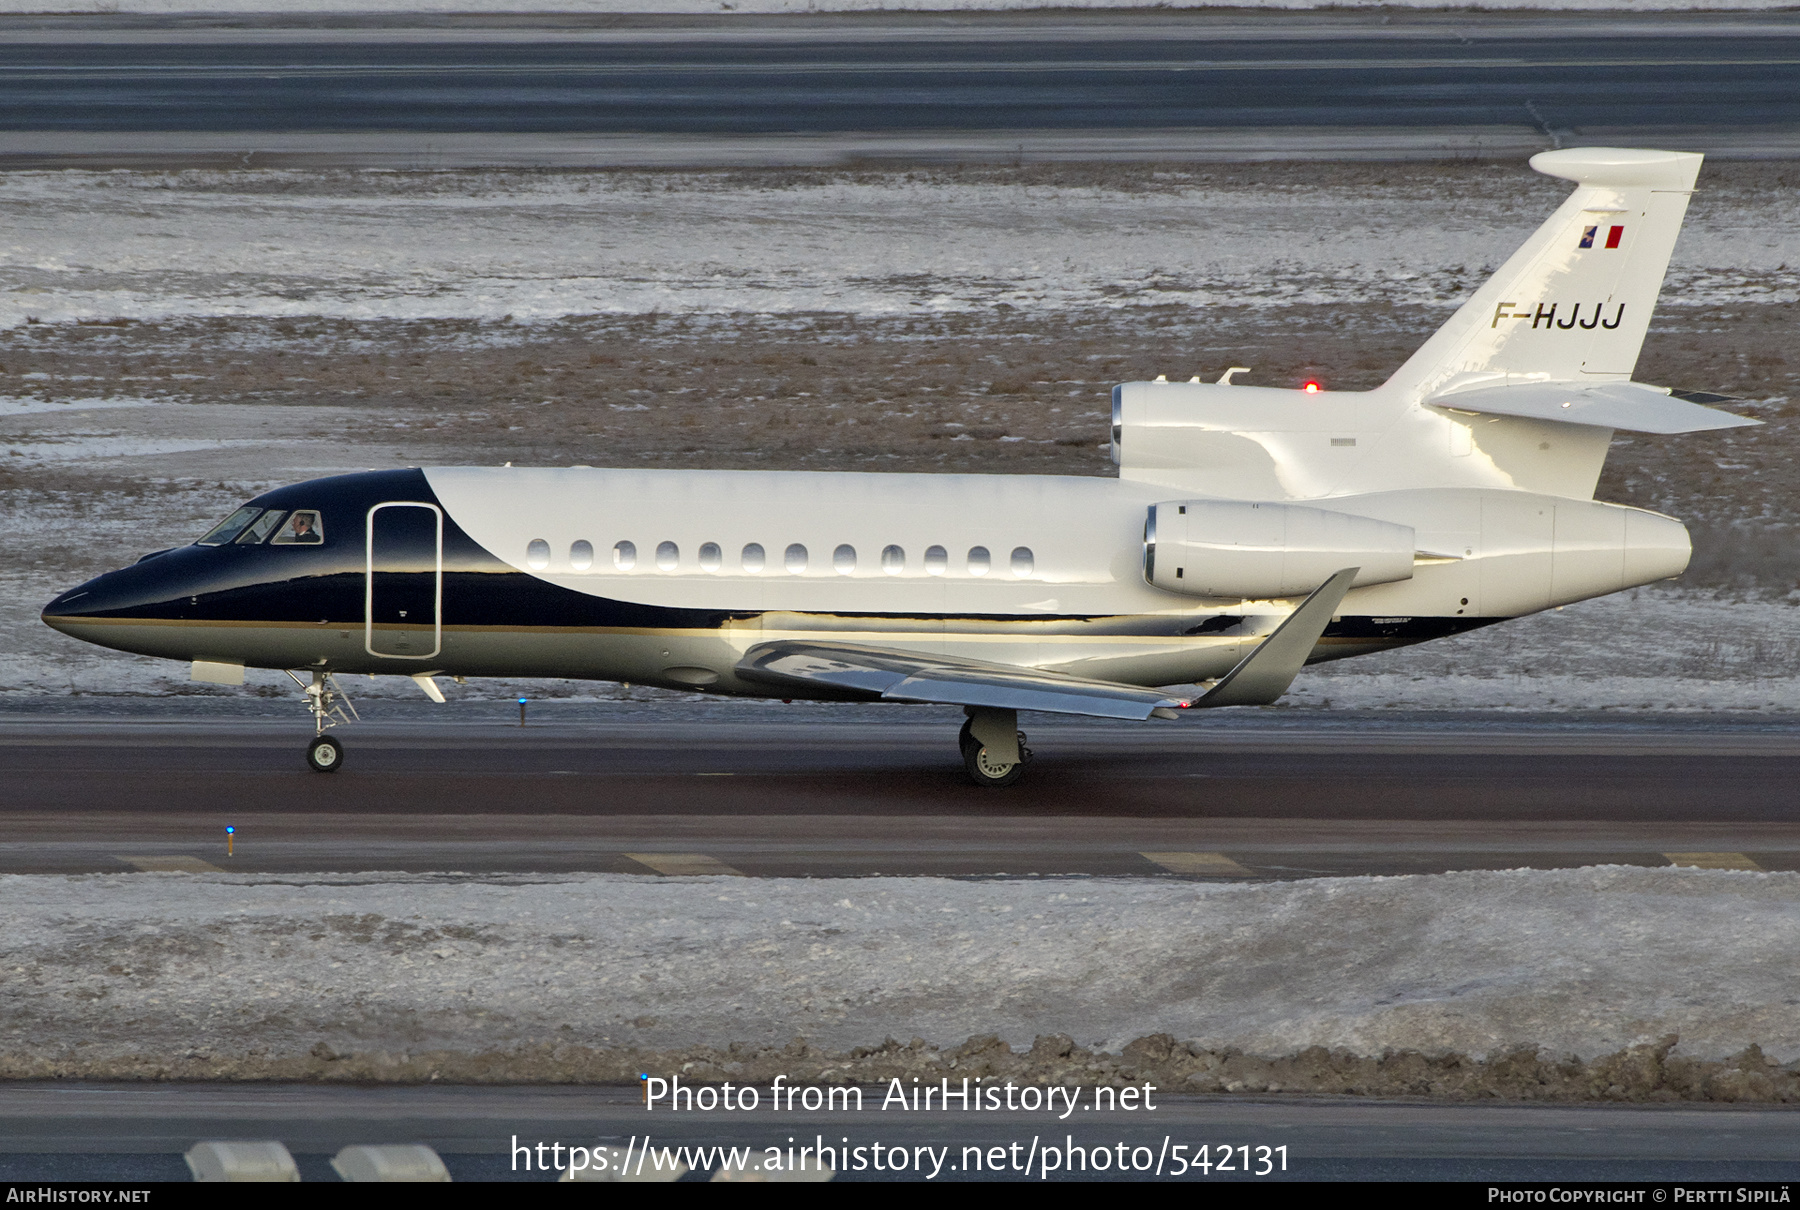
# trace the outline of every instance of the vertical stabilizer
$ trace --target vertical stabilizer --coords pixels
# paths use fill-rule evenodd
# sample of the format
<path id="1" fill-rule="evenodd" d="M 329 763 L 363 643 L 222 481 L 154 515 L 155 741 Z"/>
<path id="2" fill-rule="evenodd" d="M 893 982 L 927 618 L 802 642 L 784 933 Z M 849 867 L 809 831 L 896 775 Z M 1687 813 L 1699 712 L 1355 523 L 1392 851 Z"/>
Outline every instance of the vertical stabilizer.
<path id="1" fill-rule="evenodd" d="M 1562 206 L 1393 377 L 1388 386 L 1427 393 L 1509 376 L 1600 382 L 1631 377 L 1703 157 L 1697 153 L 1602 148 L 1578 148 L 1540 153 L 1529 162 L 1539 172 L 1576 181 L 1578 187 Z"/>

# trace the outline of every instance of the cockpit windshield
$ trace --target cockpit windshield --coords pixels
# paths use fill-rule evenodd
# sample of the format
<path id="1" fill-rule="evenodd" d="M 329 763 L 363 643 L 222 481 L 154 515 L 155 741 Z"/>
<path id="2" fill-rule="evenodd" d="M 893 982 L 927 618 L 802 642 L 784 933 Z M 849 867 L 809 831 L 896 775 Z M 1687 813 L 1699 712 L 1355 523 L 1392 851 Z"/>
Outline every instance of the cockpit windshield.
<path id="1" fill-rule="evenodd" d="M 264 513 L 237 538 L 236 544 L 256 544 L 265 540 L 286 515 L 284 510 L 276 509 Z"/>
<path id="2" fill-rule="evenodd" d="M 262 510 L 254 506 L 244 506 L 237 510 L 197 541 L 196 545 L 215 546 L 227 544 L 239 535 Z"/>

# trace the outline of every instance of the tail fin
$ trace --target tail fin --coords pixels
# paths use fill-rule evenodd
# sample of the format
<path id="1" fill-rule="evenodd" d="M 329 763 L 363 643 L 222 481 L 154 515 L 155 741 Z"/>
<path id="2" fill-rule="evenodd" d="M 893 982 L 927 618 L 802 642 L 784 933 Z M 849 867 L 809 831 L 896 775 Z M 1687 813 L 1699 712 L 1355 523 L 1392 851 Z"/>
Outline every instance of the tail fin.
<path id="1" fill-rule="evenodd" d="M 1389 387 L 1427 392 L 1509 376 L 1600 382 L 1631 377 L 1703 157 L 1699 154 L 1602 148 L 1578 148 L 1540 153 L 1529 162 L 1539 172 L 1576 181 L 1578 187 L 1562 206 L 1389 381 Z"/>

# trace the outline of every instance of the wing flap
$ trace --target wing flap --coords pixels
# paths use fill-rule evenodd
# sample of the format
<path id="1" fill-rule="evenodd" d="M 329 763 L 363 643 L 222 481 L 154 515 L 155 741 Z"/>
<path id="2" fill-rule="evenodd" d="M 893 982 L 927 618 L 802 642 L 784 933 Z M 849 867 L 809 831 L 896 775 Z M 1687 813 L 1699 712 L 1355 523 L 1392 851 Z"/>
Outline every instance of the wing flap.
<path id="1" fill-rule="evenodd" d="M 958 705 L 1146 720 L 1157 710 L 1187 706 L 1189 699 L 1160 690 L 980 661 L 926 655 L 858 645 L 781 640 L 752 647 L 735 669 L 745 680 L 810 689 L 829 688 L 868 699 Z"/>

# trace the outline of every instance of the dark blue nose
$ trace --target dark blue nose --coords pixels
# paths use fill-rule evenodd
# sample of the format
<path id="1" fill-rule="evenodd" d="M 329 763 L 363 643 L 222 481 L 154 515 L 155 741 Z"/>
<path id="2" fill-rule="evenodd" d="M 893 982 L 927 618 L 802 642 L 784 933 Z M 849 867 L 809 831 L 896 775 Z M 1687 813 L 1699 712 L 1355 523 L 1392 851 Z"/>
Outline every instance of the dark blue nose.
<path id="1" fill-rule="evenodd" d="M 42 615 L 45 622 L 54 626 L 64 619 L 106 616 L 115 617 L 138 612 L 179 599 L 183 594 L 194 595 L 205 576 L 192 556 L 182 557 L 186 551 L 204 554 L 195 548 L 177 548 L 145 557 L 133 565 L 100 575 L 60 595 L 43 608 Z"/>

